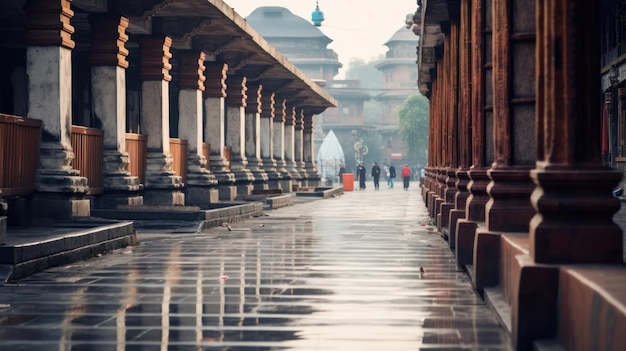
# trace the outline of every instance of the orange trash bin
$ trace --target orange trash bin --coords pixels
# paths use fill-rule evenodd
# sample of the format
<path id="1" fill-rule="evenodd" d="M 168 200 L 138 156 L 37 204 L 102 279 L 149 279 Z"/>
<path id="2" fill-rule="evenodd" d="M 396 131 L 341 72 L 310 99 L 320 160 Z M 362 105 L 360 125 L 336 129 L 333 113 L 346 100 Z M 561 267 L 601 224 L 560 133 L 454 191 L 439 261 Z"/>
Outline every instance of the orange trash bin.
<path id="1" fill-rule="evenodd" d="M 352 173 L 343 173 L 342 176 L 343 187 L 344 191 L 353 191 L 354 189 L 354 174 Z"/>

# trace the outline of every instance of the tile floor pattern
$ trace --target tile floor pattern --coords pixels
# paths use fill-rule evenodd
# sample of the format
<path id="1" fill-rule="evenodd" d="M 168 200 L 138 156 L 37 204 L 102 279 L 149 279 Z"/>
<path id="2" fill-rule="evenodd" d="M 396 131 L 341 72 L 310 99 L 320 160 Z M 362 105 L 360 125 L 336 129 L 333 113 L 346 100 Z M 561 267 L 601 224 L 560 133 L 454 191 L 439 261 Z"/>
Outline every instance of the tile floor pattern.
<path id="1" fill-rule="evenodd" d="M 457 268 L 452 253 L 431 226 L 417 186 L 405 192 L 400 189 L 374 191 L 372 187 L 365 191 L 349 192 L 337 198 L 324 200 L 298 200 L 295 206 L 267 212 L 265 216 L 231 224 L 231 232 L 225 226 L 197 232 L 165 225 L 162 229 L 137 230 L 141 244 L 75 264 L 47 270 L 15 284 L 0 287 L 0 350 L 73 350 L 427 350 L 509 350 L 509 342 L 494 316 L 472 289 L 467 276 Z"/>

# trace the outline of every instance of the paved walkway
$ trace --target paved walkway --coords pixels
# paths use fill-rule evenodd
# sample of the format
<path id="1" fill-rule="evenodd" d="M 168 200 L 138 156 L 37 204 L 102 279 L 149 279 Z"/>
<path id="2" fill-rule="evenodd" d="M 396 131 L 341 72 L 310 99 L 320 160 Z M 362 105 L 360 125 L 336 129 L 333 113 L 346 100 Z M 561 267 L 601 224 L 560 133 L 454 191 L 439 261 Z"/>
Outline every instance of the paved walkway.
<path id="1" fill-rule="evenodd" d="M 230 230 L 226 226 L 195 232 L 195 228 L 172 224 L 137 231 L 141 244 L 68 266 L 55 268 L 33 275 L 19 283 L 0 287 L 0 349 L 5 350 L 337 350 L 509 350 L 509 342 L 494 316 L 474 292 L 466 275 L 457 268 L 451 251 L 430 225 L 418 188 L 389 190 L 381 183 L 381 190 L 354 191 L 333 199 L 317 200 L 298 198 L 294 206 L 267 212 L 266 216 L 230 224 Z"/>

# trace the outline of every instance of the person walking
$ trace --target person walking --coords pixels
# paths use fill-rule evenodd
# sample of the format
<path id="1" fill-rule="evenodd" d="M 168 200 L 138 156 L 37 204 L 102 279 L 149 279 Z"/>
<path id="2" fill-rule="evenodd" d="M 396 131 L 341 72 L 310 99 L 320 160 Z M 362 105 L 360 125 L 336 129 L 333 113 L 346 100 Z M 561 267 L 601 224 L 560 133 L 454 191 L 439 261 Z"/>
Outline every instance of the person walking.
<path id="1" fill-rule="evenodd" d="M 394 187 L 394 179 L 396 176 L 396 171 L 394 166 L 391 162 L 388 168 L 389 174 L 388 181 L 388 185 L 390 189 L 393 189 Z"/>
<path id="2" fill-rule="evenodd" d="M 340 166 L 340 168 L 338 174 L 340 184 L 343 184 L 343 174 L 347 172 L 346 171 L 345 163 L 341 163 Z"/>
<path id="3" fill-rule="evenodd" d="M 401 171 L 401 175 L 403 179 L 404 190 L 408 190 L 409 186 L 410 179 L 411 175 L 411 170 L 407 163 L 402 167 Z"/>
<path id="4" fill-rule="evenodd" d="M 375 190 L 379 190 L 380 169 L 380 168 L 376 162 L 374 162 L 371 171 L 371 175 L 373 178 Z"/>
<path id="5" fill-rule="evenodd" d="M 357 168 L 357 177 L 359 181 L 359 189 L 361 190 L 365 190 L 366 188 L 365 180 L 366 176 L 366 170 L 363 164 L 364 163 L 359 163 L 358 167 Z"/>

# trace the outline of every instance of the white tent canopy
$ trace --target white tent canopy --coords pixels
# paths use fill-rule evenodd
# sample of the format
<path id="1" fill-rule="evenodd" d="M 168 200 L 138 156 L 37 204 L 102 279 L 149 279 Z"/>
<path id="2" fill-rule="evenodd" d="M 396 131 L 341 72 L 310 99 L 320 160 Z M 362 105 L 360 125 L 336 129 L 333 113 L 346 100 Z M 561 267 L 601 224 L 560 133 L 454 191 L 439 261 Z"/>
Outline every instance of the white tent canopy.
<path id="1" fill-rule="evenodd" d="M 331 180 L 335 183 L 339 182 L 338 172 L 341 165 L 345 160 L 343 150 L 333 131 L 331 129 L 320 146 L 317 156 L 317 166 L 322 179 Z"/>

